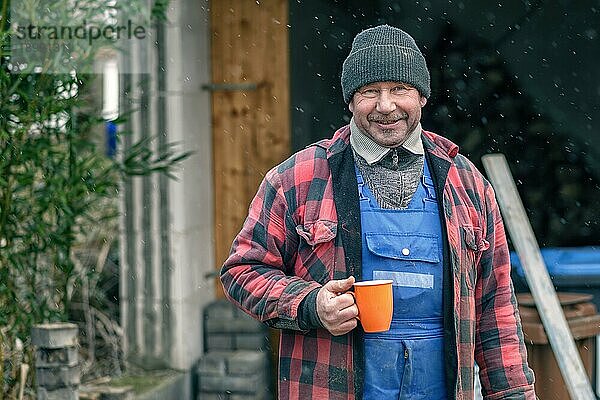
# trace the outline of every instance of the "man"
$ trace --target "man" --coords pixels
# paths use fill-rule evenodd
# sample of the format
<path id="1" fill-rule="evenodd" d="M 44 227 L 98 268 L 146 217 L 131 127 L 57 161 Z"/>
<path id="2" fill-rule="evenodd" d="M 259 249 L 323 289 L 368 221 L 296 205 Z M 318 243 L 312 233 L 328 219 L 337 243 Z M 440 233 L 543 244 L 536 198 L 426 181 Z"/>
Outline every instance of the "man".
<path id="1" fill-rule="evenodd" d="M 431 93 L 429 74 L 424 58 L 411 36 L 399 29 L 384 24 L 364 31 L 355 36 L 350 54 L 344 62 L 341 79 L 343 96 L 353 115 L 351 123 L 335 132 L 332 138 L 311 145 L 269 171 L 252 202 L 247 219 L 232 246 L 232 252 L 222 268 L 221 279 L 228 299 L 252 316 L 281 331 L 279 362 L 279 399 L 473 399 L 474 363 L 479 365 L 484 399 L 534 399 L 533 374 L 529 367 L 510 277 L 509 255 L 505 233 L 492 187 L 451 141 L 421 128 L 421 111 Z M 349 291 L 356 280 L 393 279 L 394 313 L 390 331 L 365 334 L 357 320 L 358 310 Z"/>

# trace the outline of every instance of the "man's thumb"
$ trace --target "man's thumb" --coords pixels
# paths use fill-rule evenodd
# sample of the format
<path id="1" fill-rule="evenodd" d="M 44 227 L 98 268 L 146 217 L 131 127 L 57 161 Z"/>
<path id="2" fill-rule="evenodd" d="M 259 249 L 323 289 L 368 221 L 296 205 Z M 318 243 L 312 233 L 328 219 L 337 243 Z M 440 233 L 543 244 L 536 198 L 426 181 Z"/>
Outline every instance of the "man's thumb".
<path id="1" fill-rule="evenodd" d="M 324 288 L 331 292 L 335 293 L 339 293 L 344 292 L 350 289 L 355 282 L 355 278 L 352 276 L 348 277 L 348 278 L 340 280 L 334 280 L 327 282 L 324 286 Z"/>

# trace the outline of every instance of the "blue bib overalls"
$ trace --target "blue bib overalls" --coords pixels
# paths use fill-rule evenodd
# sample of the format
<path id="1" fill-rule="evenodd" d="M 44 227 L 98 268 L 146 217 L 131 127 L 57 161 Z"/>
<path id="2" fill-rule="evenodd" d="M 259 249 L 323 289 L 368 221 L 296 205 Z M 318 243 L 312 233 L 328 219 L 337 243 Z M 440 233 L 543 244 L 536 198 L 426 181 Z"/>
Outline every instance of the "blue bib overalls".
<path id="1" fill-rule="evenodd" d="M 357 168 L 356 172 L 359 192 L 362 230 L 362 276 L 364 280 L 379 279 L 393 279 L 394 312 L 390 330 L 382 333 L 365 333 L 365 383 L 363 400 L 374 400 L 390 399 L 435 400 L 446 399 L 443 339 L 442 274 L 443 262 L 441 225 L 434 186 L 429 169 L 425 160 L 423 177 L 407 209 L 395 210 L 380 208 Z"/>

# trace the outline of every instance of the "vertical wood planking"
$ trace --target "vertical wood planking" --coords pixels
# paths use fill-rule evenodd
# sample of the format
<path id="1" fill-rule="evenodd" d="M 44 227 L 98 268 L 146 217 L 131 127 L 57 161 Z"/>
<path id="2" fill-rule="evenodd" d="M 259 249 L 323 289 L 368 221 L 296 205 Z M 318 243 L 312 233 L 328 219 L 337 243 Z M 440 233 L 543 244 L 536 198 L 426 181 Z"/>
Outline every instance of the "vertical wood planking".
<path id="1" fill-rule="evenodd" d="M 289 70 L 287 14 L 287 1 L 281 0 L 253 1 L 241 0 L 220 0 L 211 2 L 211 32 L 212 84 L 228 84 L 253 83 L 257 85 L 256 89 L 230 90 L 214 90 L 212 96 L 212 111 L 215 202 L 215 242 L 216 268 L 220 267 L 228 255 L 232 240 L 239 231 L 247 213 L 249 204 L 266 172 L 290 154 Z M 220 294 L 220 284 L 217 290 Z"/>

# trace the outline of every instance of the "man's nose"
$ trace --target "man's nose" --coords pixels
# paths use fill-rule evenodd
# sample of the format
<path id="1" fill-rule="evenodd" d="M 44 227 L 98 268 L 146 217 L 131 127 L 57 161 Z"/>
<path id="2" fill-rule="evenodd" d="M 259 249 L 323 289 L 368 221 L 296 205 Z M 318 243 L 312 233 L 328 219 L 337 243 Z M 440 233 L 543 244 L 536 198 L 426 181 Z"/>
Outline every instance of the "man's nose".
<path id="1" fill-rule="evenodd" d="M 378 112 L 386 114 L 392 112 L 396 109 L 396 105 L 394 101 L 393 97 L 388 90 L 384 90 L 380 92 L 377 102 L 377 106 L 376 108 Z"/>

